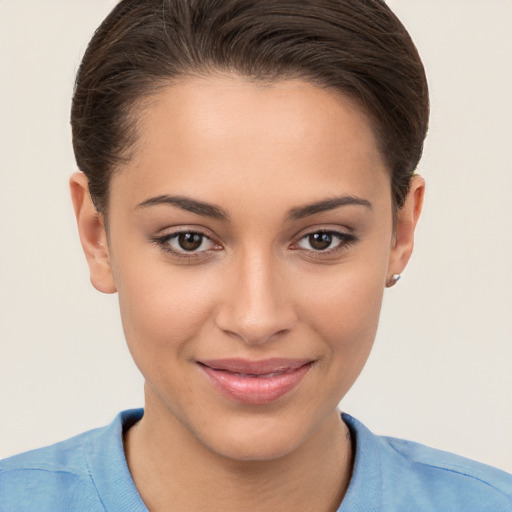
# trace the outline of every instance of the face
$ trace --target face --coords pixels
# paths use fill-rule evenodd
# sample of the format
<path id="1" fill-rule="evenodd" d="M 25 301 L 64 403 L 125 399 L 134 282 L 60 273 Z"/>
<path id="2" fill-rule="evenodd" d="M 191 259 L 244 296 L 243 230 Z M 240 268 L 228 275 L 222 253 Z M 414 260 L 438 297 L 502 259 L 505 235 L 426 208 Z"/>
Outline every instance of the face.
<path id="1" fill-rule="evenodd" d="M 366 116 L 348 99 L 297 79 L 264 85 L 233 76 L 188 80 L 165 89 L 144 106 L 136 155 L 113 176 L 109 201 L 108 240 L 102 264 L 89 256 L 92 281 L 101 291 L 118 291 L 127 344 L 146 381 L 146 415 L 177 426 L 211 451 L 239 460 L 271 459 L 290 452 L 310 440 L 338 415 L 336 408 L 361 371 L 374 341 L 385 283 L 391 273 L 401 272 L 407 258 L 405 219 L 393 233 L 390 179 Z M 99 226 L 93 236 L 103 236 Z"/>

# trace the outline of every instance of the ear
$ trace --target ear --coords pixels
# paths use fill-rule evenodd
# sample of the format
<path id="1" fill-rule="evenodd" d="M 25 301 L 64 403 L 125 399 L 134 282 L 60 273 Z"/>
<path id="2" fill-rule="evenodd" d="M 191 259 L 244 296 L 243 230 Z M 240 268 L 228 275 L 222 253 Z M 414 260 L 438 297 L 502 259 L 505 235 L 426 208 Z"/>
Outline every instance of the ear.
<path id="1" fill-rule="evenodd" d="M 113 293 L 117 291 L 112 271 L 107 237 L 105 229 L 103 216 L 98 213 L 92 201 L 86 176 L 81 172 L 75 172 L 70 179 L 70 186 L 71 196 L 77 222 L 80 239 L 88 264 L 91 282 L 96 289 L 104 293 Z"/>
<path id="2" fill-rule="evenodd" d="M 419 175 L 415 175 L 412 180 L 410 186 L 404 205 L 398 210 L 392 248 L 390 256 L 388 270 L 388 287 L 397 281 L 392 279 L 393 274 L 400 275 L 405 268 L 411 256 L 414 245 L 414 234 L 416 226 L 422 210 L 425 188 L 425 183 L 423 178 Z"/>

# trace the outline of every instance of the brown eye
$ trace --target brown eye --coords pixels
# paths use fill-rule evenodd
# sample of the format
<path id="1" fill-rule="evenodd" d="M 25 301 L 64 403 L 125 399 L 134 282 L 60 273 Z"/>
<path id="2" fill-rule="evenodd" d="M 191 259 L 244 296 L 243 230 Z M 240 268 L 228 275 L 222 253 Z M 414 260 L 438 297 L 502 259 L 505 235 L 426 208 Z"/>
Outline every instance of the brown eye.
<path id="1" fill-rule="evenodd" d="M 333 234 L 326 232 L 319 232 L 308 235 L 308 241 L 310 246 L 315 250 L 322 251 L 328 249 L 331 245 L 333 241 Z"/>
<path id="2" fill-rule="evenodd" d="M 202 244 L 203 240 L 203 235 L 196 233 L 182 233 L 177 236 L 177 241 L 181 249 L 185 251 L 194 251 L 200 248 Z"/>
<path id="3" fill-rule="evenodd" d="M 156 237 L 153 240 L 166 251 L 170 253 L 193 256 L 198 256 L 209 251 L 219 249 L 219 247 L 206 235 L 200 232 L 188 231 L 182 231 L 173 234 Z"/>
<path id="4" fill-rule="evenodd" d="M 355 236 L 351 234 L 338 231 L 317 231 L 304 235 L 297 244 L 298 248 L 309 251 L 313 253 L 321 253 L 330 254 L 339 250 L 346 248 L 357 240 Z"/>

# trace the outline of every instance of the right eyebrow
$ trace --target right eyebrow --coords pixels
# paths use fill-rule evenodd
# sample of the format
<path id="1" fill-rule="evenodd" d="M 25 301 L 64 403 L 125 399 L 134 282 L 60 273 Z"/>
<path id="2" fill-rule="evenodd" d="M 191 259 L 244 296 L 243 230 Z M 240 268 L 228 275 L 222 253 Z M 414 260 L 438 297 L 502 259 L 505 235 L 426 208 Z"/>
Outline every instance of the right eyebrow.
<path id="1" fill-rule="evenodd" d="M 148 199 L 137 205 L 137 208 L 144 208 L 157 205 L 171 205 L 196 214 L 199 215 L 213 218 L 217 220 L 228 221 L 229 219 L 229 214 L 222 208 L 218 206 L 182 196 L 159 195 Z"/>

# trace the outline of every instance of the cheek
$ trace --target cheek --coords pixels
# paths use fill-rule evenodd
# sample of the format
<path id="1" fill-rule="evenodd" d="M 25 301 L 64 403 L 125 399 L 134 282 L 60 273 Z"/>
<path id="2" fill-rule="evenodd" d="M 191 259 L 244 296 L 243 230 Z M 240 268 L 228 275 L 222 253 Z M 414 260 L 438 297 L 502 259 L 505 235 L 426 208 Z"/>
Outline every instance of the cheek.
<path id="1" fill-rule="evenodd" d="M 385 265 L 370 266 L 362 264 L 354 264 L 341 269 L 329 276 L 325 275 L 317 279 L 314 286 L 308 286 L 307 300 L 303 304 L 303 315 L 307 317 L 307 323 L 313 331 L 312 335 L 322 340 L 325 356 L 323 363 L 327 382 L 338 396 L 338 402 L 352 385 L 364 366 L 371 350 L 377 330 L 383 295 L 383 277 L 385 273 Z"/>
<path id="2" fill-rule="evenodd" d="M 323 287 L 323 291 L 321 295 L 310 293 L 308 297 L 307 313 L 310 318 L 310 324 L 316 330 L 321 333 L 332 351 L 357 351 L 369 341 L 372 341 L 377 328 L 382 300 L 383 290 L 379 280 L 371 280 L 369 277 L 366 283 L 360 279 L 356 281 L 343 277 L 327 284 Z"/>
<path id="3" fill-rule="evenodd" d="M 158 262 L 152 261 L 146 265 L 142 265 L 128 259 L 123 262 L 123 267 L 119 269 L 116 277 L 122 321 L 127 343 L 137 365 L 143 374 L 147 375 L 148 370 L 162 363 L 165 355 L 172 355 L 167 360 L 167 364 L 176 358 L 191 359 L 194 349 L 194 343 L 198 338 L 198 333 L 208 325 L 214 303 L 214 294 L 217 286 L 214 276 L 204 276 L 205 272 L 192 267 L 173 267 L 164 261 Z"/>

